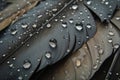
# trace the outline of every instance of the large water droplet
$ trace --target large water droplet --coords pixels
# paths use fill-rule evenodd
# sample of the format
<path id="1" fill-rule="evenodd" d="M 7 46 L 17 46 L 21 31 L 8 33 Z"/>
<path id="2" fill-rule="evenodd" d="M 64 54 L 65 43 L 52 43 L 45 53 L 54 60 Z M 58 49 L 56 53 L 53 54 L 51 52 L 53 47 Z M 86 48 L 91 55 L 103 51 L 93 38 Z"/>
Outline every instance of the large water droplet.
<path id="1" fill-rule="evenodd" d="M 82 24 L 78 24 L 78 22 L 75 27 L 78 31 L 81 31 L 83 28 Z"/>
<path id="2" fill-rule="evenodd" d="M 29 60 L 25 60 L 23 63 L 23 68 L 25 69 L 29 69 L 31 66 L 31 62 Z"/>

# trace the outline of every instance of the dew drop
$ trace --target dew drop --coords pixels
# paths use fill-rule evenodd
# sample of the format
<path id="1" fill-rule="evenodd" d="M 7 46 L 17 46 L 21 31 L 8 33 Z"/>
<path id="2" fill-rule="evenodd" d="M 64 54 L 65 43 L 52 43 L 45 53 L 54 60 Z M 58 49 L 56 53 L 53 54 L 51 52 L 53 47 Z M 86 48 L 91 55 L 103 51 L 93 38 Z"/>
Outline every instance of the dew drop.
<path id="1" fill-rule="evenodd" d="M 89 24 L 88 23 L 86 27 L 90 29 L 92 26 Z"/>
<path id="2" fill-rule="evenodd" d="M 118 44 L 114 44 L 114 48 L 117 49 L 118 49 L 120 45 Z"/>
<path id="3" fill-rule="evenodd" d="M 25 60 L 23 63 L 23 68 L 25 69 L 29 69 L 31 66 L 31 62 L 29 60 Z"/>
<path id="4" fill-rule="evenodd" d="M 2 42 L 4 41 L 0 41 L 0 44 L 4 43 Z"/>
<path id="5" fill-rule="evenodd" d="M 76 4 L 72 6 L 72 9 L 75 10 L 78 8 L 78 4 L 77 6 Z"/>
<path id="6" fill-rule="evenodd" d="M 51 58 L 51 52 L 46 52 L 45 55 L 46 58 L 49 59 Z"/>
<path id="7" fill-rule="evenodd" d="M 12 29 L 11 32 L 12 35 L 14 35 L 18 32 L 17 31 L 16 29 Z"/>
<path id="8" fill-rule="evenodd" d="M 67 27 L 67 22 L 62 22 L 62 27 L 65 28 Z"/>
<path id="9" fill-rule="evenodd" d="M 9 66 L 10 68 L 14 68 L 12 67 L 15 65 L 11 64 Z"/>
<path id="10" fill-rule="evenodd" d="M 49 42 L 49 46 L 53 48 L 56 48 L 57 47 L 57 43 L 56 39 L 50 39 Z"/>
<path id="11" fill-rule="evenodd" d="M 105 51 L 101 48 L 102 49 L 99 49 L 98 53 L 102 55 L 104 52 Z"/>
<path id="12" fill-rule="evenodd" d="M 47 28 L 50 28 L 51 26 L 51 24 L 47 24 Z"/>
<path id="13" fill-rule="evenodd" d="M 24 77 L 20 76 L 19 75 L 18 80 L 23 80 L 23 78 Z"/>
<path id="14" fill-rule="evenodd" d="M 88 0 L 90 1 L 87 1 L 87 5 L 91 5 L 92 1 Z"/>
<path id="15" fill-rule="evenodd" d="M 70 18 L 69 23 L 73 23 L 73 19 L 71 19 Z"/>
<path id="16" fill-rule="evenodd" d="M 78 22 L 75 27 L 78 31 L 81 31 L 83 29 L 82 24 L 78 24 Z"/>
<path id="17" fill-rule="evenodd" d="M 80 60 L 76 60 L 76 62 L 75 62 L 77 67 L 80 67 L 81 65 L 81 61 Z"/>
<path id="18" fill-rule="evenodd" d="M 32 27 L 35 28 L 38 26 L 35 24 L 33 24 Z"/>
<path id="19" fill-rule="evenodd" d="M 114 41 L 112 39 L 108 39 L 108 42 L 111 43 Z"/>
<path id="20" fill-rule="evenodd" d="M 114 36 L 114 33 L 111 31 L 109 31 L 109 35 L 112 36 Z"/>
<path id="21" fill-rule="evenodd" d="M 25 29 L 26 28 L 29 26 L 26 24 L 22 24 L 21 27 Z"/>
<path id="22" fill-rule="evenodd" d="M 119 20 L 120 20 L 120 17 L 117 17 L 114 19 Z"/>

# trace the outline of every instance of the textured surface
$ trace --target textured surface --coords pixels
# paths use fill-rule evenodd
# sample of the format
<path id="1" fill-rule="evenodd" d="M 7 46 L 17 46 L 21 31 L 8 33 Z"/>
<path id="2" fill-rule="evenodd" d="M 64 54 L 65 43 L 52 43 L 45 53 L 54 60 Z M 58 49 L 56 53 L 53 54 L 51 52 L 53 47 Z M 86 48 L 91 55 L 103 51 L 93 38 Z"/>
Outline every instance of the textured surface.
<path id="1" fill-rule="evenodd" d="M 110 20 L 117 6 L 118 6 L 117 1 L 113 1 L 116 3 L 112 4 L 113 0 L 109 0 L 105 1 L 97 0 L 86 1 L 86 0 L 82 1 L 76 0 L 77 1 L 71 0 L 42 0 L 36 7 L 35 5 L 39 2 L 36 2 L 25 8 L 27 2 L 24 3 L 24 0 L 20 3 L 19 0 L 12 3 L 15 3 L 13 4 L 7 8 L 4 9 L 0 12 L 2 13 L 0 17 L 2 18 L 1 23 L 0 42 L 0 69 L 3 73 L 0 73 L 0 79 L 3 80 L 10 80 L 23 79 L 27 80 L 30 78 L 32 74 L 38 72 L 47 66 L 55 63 L 62 59 L 66 56 L 68 56 L 68 60 L 67 58 L 62 62 L 56 66 L 52 68 L 53 73 L 42 75 L 52 77 L 50 76 L 54 75 L 56 80 L 62 80 L 71 79 L 80 80 L 78 79 L 85 80 L 91 78 L 94 73 L 98 70 L 100 66 L 106 58 L 110 56 L 113 51 L 115 51 L 114 47 L 115 48 L 118 48 L 120 39 L 120 35 L 119 30 L 116 26 L 119 24 L 115 25 L 114 25 L 109 22 L 109 18 Z M 19 15 L 17 14 L 18 8 L 15 8 L 16 4 L 20 4 L 19 8 L 22 8 Z M 26 0 L 30 2 L 34 1 L 35 0 Z M 9 12 L 10 10 L 10 14 L 6 14 L 6 12 Z M 81 49 L 79 51 L 75 52 L 75 51 L 79 49 Z M 19 18 L 15 19 L 16 15 Z M 108 21 L 104 24 L 103 21 Z M 56 70 L 56 68 L 59 72 L 58 74 Z M 100 22 L 98 19 L 96 18 L 100 18 Z M 48 78 L 48 80 L 50 79 L 52 78 Z M 102 12 L 101 14 L 99 13 Z M 97 15 L 98 17 L 95 16 Z"/>

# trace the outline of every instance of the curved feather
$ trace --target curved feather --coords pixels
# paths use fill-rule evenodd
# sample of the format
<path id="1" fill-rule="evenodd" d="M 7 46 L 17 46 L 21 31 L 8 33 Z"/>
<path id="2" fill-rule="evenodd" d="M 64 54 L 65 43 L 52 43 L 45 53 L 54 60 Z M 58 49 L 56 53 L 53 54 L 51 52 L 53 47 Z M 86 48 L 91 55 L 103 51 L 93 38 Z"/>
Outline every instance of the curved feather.
<path id="1" fill-rule="evenodd" d="M 83 1 L 65 0 L 44 0 L 46 1 L 42 1 L 38 6 L 29 11 L 21 17 L 14 23 L 4 30 L 0 32 L 0 61 L 1 65 L 0 66 L 0 70 L 4 73 L 0 73 L 0 79 L 4 80 L 7 79 L 11 80 L 15 80 L 20 78 L 29 79 L 32 74 L 36 71 L 37 72 L 42 69 L 48 65 L 51 65 L 55 63 L 63 58 L 70 53 L 79 49 L 85 43 L 91 38 L 95 35 L 96 29 L 96 25 L 94 19 L 92 15 L 88 9 L 83 3 Z M 92 55 L 92 62 L 94 63 L 94 61 L 95 61 L 93 57 L 95 55 Z M 87 64 L 89 64 L 89 62 L 90 57 L 86 57 L 89 58 Z M 113 12 L 115 8 L 113 7 L 112 13 Z M 108 10 L 107 6 L 106 8 L 105 6 L 106 10 Z M 95 64 L 90 64 L 93 66 Z M 3 77 L 6 76 L 8 77 Z"/>

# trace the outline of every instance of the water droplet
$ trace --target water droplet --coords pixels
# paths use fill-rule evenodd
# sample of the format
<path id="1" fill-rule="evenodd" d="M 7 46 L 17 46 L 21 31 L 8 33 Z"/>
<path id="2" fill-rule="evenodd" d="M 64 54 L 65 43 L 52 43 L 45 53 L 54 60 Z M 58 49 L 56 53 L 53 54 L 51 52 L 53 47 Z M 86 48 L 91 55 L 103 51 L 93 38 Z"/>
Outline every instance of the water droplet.
<path id="1" fill-rule="evenodd" d="M 109 31 L 109 35 L 112 36 L 114 36 L 114 33 L 111 31 Z"/>
<path id="2" fill-rule="evenodd" d="M 66 22 L 62 22 L 62 27 L 65 28 L 67 27 L 67 23 Z"/>
<path id="3" fill-rule="evenodd" d="M 57 43 L 56 39 L 50 39 L 49 42 L 49 46 L 53 48 L 56 48 L 57 47 Z"/>
<path id="4" fill-rule="evenodd" d="M 12 67 L 15 65 L 11 64 L 9 66 L 10 68 L 14 68 Z"/>
<path id="5" fill-rule="evenodd" d="M 71 19 L 70 18 L 69 23 L 73 23 L 73 19 Z"/>
<path id="6" fill-rule="evenodd" d="M 32 27 L 35 28 L 38 26 L 35 24 L 33 24 Z"/>
<path id="7" fill-rule="evenodd" d="M 102 49 L 99 49 L 98 53 L 102 55 L 104 52 L 105 51 L 101 48 Z"/>
<path id="8" fill-rule="evenodd" d="M 87 1 L 87 5 L 91 5 L 92 1 L 88 0 L 90 1 Z"/>
<path id="9" fill-rule="evenodd" d="M 50 59 L 51 57 L 51 52 L 46 52 L 45 55 L 46 58 Z"/>
<path id="10" fill-rule="evenodd" d="M 94 70 L 95 68 L 95 71 L 98 67 L 98 65 L 96 63 L 93 67 Z"/>
<path id="11" fill-rule="evenodd" d="M 120 45 L 118 44 L 114 44 L 114 48 L 117 49 L 118 49 Z"/>
<path id="12" fill-rule="evenodd" d="M 47 24 L 47 28 L 50 28 L 51 26 L 51 24 Z"/>
<path id="13" fill-rule="evenodd" d="M 80 60 L 76 60 L 76 62 L 75 62 L 77 67 L 80 67 L 81 65 L 81 61 Z"/>
<path id="14" fill-rule="evenodd" d="M 19 75 L 18 80 L 23 80 L 23 78 L 24 77 L 20 76 Z"/>
<path id="15" fill-rule="evenodd" d="M 89 24 L 88 23 L 86 27 L 90 29 L 92 26 Z"/>
<path id="16" fill-rule="evenodd" d="M 7 55 L 5 54 L 1 55 L 4 57 Z"/>
<path id="17" fill-rule="evenodd" d="M 74 4 L 72 7 L 73 10 L 76 10 L 78 7 L 78 5 Z"/>
<path id="18" fill-rule="evenodd" d="M 4 43 L 2 42 L 4 41 L 0 41 L 0 44 Z"/>
<path id="19" fill-rule="evenodd" d="M 31 62 L 29 60 L 25 60 L 23 63 L 23 68 L 25 69 L 29 69 L 31 66 Z"/>
<path id="20" fill-rule="evenodd" d="M 114 19 L 119 20 L 120 20 L 120 17 L 117 17 Z"/>
<path id="21" fill-rule="evenodd" d="M 16 29 L 11 29 L 11 34 L 14 35 L 18 32 L 17 31 Z"/>
<path id="22" fill-rule="evenodd" d="M 108 42 L 111 43 L 114 41 L 112 39 L 108 39 Z"/>
<path id="23" fill-rule="evenodd" d="M 53 9 L 51 10 L 55 12 L 57 11 L 57 8 L 55 8 Z"/>
<path id="24" fill-rule="evenodd" d="M 75 27 L 78 31 L 81 31 L 83 29 L 82 24 L 78 24 L 78 22 Z"/>
<path id="25" fill-rule="evenodd" d="M 26 24 L 22 24 L 21 27 L 25 29 L 26 28 L 29 26 Z"/>

